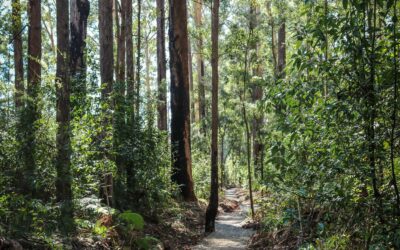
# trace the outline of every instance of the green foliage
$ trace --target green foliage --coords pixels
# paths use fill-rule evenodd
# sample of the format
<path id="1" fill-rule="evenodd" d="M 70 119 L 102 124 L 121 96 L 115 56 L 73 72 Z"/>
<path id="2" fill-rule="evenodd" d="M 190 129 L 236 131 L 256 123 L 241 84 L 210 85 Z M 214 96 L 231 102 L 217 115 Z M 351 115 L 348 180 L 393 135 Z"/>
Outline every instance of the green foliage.
<path id="1" fill-rule="evenodd" d="M 126 224 L 130 231 L 131 230 L 143 230 L 144 224 L 144 220 L 142 216 L 140 214 L 134 213 L 129 210 L 128 211 L 124 211 L 124 212 L 118 215 L 118 217 L 121 221 L 122 222 Z"/>
<path id="2" fill-rule="evenodd" d="M 109 230 L 106 226 L 102 225 L 100 221 L 96 222 L 96 223 L 93 228 L 93 233 L 95 233 L 97 235 L 103 237 L 101 238 L 105 238 L 106 237 Z"/>
<path id="3" fill-rule="evenodd" d="M 193 145 L 192 150 L 192 162 L 193 176 L 193 180 L 195 184 L 195 189 L 196 197 L 200 198 L 207 199 L 210 191 L 210 164 L 211 166 L 210 157 L 205 153 L 204 148 L 208 147 L 209 138 L 203 136 L 197 133 L 198 136 L 194 137 L 192 144 Z"/>
<path id="4" fill-rule="evenodd" d="M 0 231 L 2 231 L 2 235 L 13 237 L 20 236 L 25 232 L 31 232 L 33 236 L 40 238 L 44 238 L 56 228 L 58 212 L 56 207 L 49 204 L 45 204 L 39 200 L 27 200 L 22 196 L 14 193 L 10 195 L 0 195 Z"/>
<path id="5" fill-rule="evenodd" d="M 143 250 L 148 250 L 152 249 L 152 247 L 156 246 L 159 242 L 160 241 L 156 238 L 149 236 L 145 236 L 145 237 L 138 239 L 135 243 L 138 248 L 138 249 Z"/>
<path id="6" fill-rule="evenodd" d="M 393 99 L 395 69 L 393 63 L 395 59 L 393 46 L 394 32 L 393 20 L 398 21 L 393 12 L 393 1 L 377 1 L 377 27 L 373 30 L 373 4 L 357 1 L 286 1 L 272 1 L 270 12 L 261 7 L 258 28 L 252 34 L 244 17 L 248 15 L 248 3 L 236 0 L 229 8 L 230 18 L 223 36 L 222 88 L 221 127 L 225 126 L 227 144 L 231 151 L 226 164 L 229 180 L 237 183 L 240 176 L 244 176 L 243 168 L 246 155 L 244 129 L 240 108 L 243 102 L 251 117 L 262 113 L 265 118 L 261 139 L 265 143 L 264 180 L 256 178 L 257 184 L 268 196 L 260 201 L 262 220 L 266 231 L 288 230 L 294 235 L 303 235 L 305 245 L 323 249 L 345 249 L 351 246 L 365 246 L 369 238 L 371 246 L 383 248 L 397 246 L 394 240 L 396 227 L 387 221 L 399 221 L 395 214 L 395 196 L 390 168 L 390 149 L 399 143 L 391 144 L 390 139 L 393 108 L 398 118 L 397 100 Z M 274 56 L 270 47 L 274 45 L 270 35 L 278 31 L 281 19 L 286 20 L 286 50 L 287 58 L 286 75 L 283 79 L 277 76 L 274 66 Z M 377 186 L 381 197 L 377 200 L 374 195 L 369 158 L 371 145 L 375 146 Z M 263 87 L 264 97 L 259 103 L 251 103 L 252 83 Z M 376 111 L 373 125 L 375 136 L 373 140 L 368 137 L 368 128 L 372 110 Z M 262 58 L 263 75 L 259 78 L 251 68 L 259 63 L 258 58 Z M 397 150 L 394 156 L 394 174 L 399 174 L 398 154 Z M 366 96 L 369 91 L 373 91 L 377 102 L 373 106 Z M 367 90 L 372 70 L 376 71 L 372 90 Z M 256 58 L 252 44 L 259 44 Z M 373 32 L 377 32 L 375 45 L 372 40 Z M 247 86 L 242 87 L 247 76 Z M 243 101 L 243 91 L 248 91 Z M 386 223 L 380 223 L 383 216 Z M 398 125 L 393 132 L 398 133 Z"/>

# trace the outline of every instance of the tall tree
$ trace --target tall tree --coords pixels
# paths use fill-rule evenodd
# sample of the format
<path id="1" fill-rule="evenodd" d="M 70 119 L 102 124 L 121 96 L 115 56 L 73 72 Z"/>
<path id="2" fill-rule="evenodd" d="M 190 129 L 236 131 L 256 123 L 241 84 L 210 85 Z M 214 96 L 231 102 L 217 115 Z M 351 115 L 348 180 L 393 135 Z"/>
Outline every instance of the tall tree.
<path id="1" fill-rule="evenodd" d="M 167 112 L 166 85 L 166 59 L 165 36 L 165 0 L 157 0 L 157 71 L 158 93 L 158 103 L 157 107 L 158 111 L 158 129 L 166 131 L 167 129 Z"/>
<path id="2" fill-rule="evenodd" d="M 215 220 L 218 210 L 218 80 L 219 82 L 218 65 L 219 56 L 218 49 L 218 43 L 219 21 L 219 0 L 214 0 L 212 8 L 212 30 L 211 34 L 212 46 L 212 57 L 211 61 L 212 67 L 212 122 L 211 145 L 211 189 L 209 203 L 206 213 L 205 232 L 211 232 L 215 231 Z"/>
<path id="3" fill-rule="evenodd" d="M 252 217 L 254 220 L 254 208 L 253 199 L 252 180 L 251 157 L 251 132 L 247 115 L 246 104 L 245 105 L 246 97 L 246 92 L 248 87 L 249 77 L 249 54 L 250 46 L 252 39 L 252 34 L 253 33 L 249 32 L 247 39 L 244 56 L 244 60 L 243 83 L 243 88 L 241 92 L 240 99 L 242 105 L 242 109 L 243 121 L 245 126 L 246 142 L 247 166 L 247 174 L 249 193 L 250 202 Z"/>
<path id="4" fill-rule="evenodd" d="M 329 57 L 329 35 L 328 28 L 329 26 L 328 21 L 329 9 L 328 0 L 324 0 L 324 21 L 325 25 L 324 30 L 325 41 L 324 56 L 325 63 L 328 63 Z M 327 98 L 328 92 L 326 79 L 324 79 L 324 97 Z"/>
<path id="5" fill-rule="evenodd" d="M 180 186 L 182 196 L 185 201 L 192 201 L 196 200 L 193 184 L 191 155 L 190 144 L 190 106 L 189 87 L 188 64 L 188 41 L 187 18 L 187 4 L 186 0 L 169 0 L 170 12 L 169 48 L 170 50 L 170 65 L 171 83 L 170 87 L 171 101 L 171 138 L 172 160 L 173 167 L 172 180 Z"/>
<path id="6" fill-rule="evenodd" d="M 152 101 L 151 81 L 150 74 L 150 65 L 151 61 L 150 54 L 150 33 L 147 33 L 145 38 L 144 51 L 144 58 L 146 69 L 145 75 L 146 91 L 146 97 L 147 101 L 146 106 L 146 113 L 147 127 L 151 129 L 152 128 L 154 127 L 154 115 Z"/>
<path id="7" fill-rule="evenodd" d="M 381 219 L 382 217 L 382 203 L 381 194 L 379 190 L 379 182 L 378 177 L 376 173 L 376 153 L 377 149 L 376 140 L 376 125 L 375 123 L 377 115 L 376 106 L 377 102 L 376 83 L 376 77 L 377 71 L 376 67 L 377 61 L 375 57 L 377 41 L 377 12 L 378 7 L 377 0 L 374 0 L 369 9 L 369 6 L 367 6 L 368 24 L 363 24 L 367 27 L 373 27 L 369 29 L 371 42 L 370 48 L 371 52 L 369 55 L 369 63 L 370 71 L 369 78 L 365 84 L 365 89 L 366 107 L 367 105 L 366 114 L 366 139 L 368 147 L 368 161 L 370 169 L 370 177 L 371 179 L 374 197 L 379 205 L 378 212 Z"/>
<path id="8" fill-rule="evenodd" d="M 12 5 L 13 40 L 14 58 L 15 82 L 15 94 L 14 98 L 16 110 L 19 111 L 23 105 L 22 97 L 24 92 L 24 81 L 23 58 L 23 49 L 22 32 L 23 30 L 21 16 L 21 4 L 19 0 L 13 0 Z"/>
<path id="9" fill-rule="evenodd" d="M 115 1 L 115 13 L 117 32 L 116 30 L 117 46 L 117 59 L 116 68 L 117 70 L 116 75 L 116 79 L 118 83 L 122 87 L 123 83 L 125 80 L 125 49 L 126 44 L 125 40 L 126 36 L 126 13 L 125 15 L 126 9 L 126 0 L 121 0 L 120 6 L 118 1 Z"/>
<path id="10" fill-rule="evenodd" d="M 134 120 L 134 112 L 135 114 L 134 105 L 135 76 L 134 57 L 133 41 L 132 8 L 132 0 L 126 0 L 125 12 L 126 26 L 125 40 L 126 44 L 126 94 L 127 92 L 126 101 L 126 108 L 127 124 L 126 129 L 128 129 L 127 134 L 132 139 Z M 127 187 L 127 191 L 132 194 L 134 187 L 134 173 L 132 161 L 128 161 L 126 170 L 127 180 L 126 179 Z"/>
<path id="11" fill-rule="evenodd" d="M 137 2 L 138 6 L 137 19 L 137 57 L 136 61 L 137 65 L 136 74 L 136 89 L 135 98 L 136 102 L 135 107 L 136 115 L 137 119 L 139 119 L 140 107 L 140 85 L 141 77 L 140 79 L 141 63 L 141 16 L 142 4 L 142 0 L 138 0 Z"/>
<path id="12" fill-rule="evenodd" d="M 41 27 L 41 0 L 29 0 L 28 5 L 29 26 L 28 33 L 28 71 L 27 78 L 28 82 L 27 87 L 27 100 L 24 118 L 25 135 L 23 148 L 22 151 L 24 162 L 23 194 L 36 196 L 34 181 L 36 166 L 35 151 L 36 153 L 35 141 L 37 124 L 36 123 L 39 118 L 38 101 L 38 97 L 41 80 L 41 63 L 42 50 Z"/>
<path id="13" fill-rule="evenodd" d="M 100 70 L 102 89 L 102 98 L 107 99 L 110 95 L 112 91 L 113 81 L 113 66 L 114 62 L 113 55 L 113 22 L 112 18 L 113 0 L 99 0 L 99 29 L 100 51 Z"/>
<path id="14" fill-rule="evenodd" d="M 56 89 L 57 103 L 56 118 L 58 126 L 57 132 L 56 145 L 57 150 L 56 161 L 57 178 L 56 183 L 56 193 L 57 201 L 61 203 L 61 221 L 60 230 L 63 231 L 68 232 L 72 230 L 73 223 L 72 198 L 72 179 L 70 167 L 71 163 L 70 121 L 70 93 L 69 70 L 69 11 L 68 1 L 62 0 L 57 0 L 56 3 L 57 15 L 56 19 L 57 35 L 57 56 L 56 79 Z"/>
<path id="15" fill-rule="evenodd" d="M 134 68 L 135 70 L 134 63 L 134 57 L 133 40 L 133 36 L 132 13 L 132 0 L 126 0 L 126 9 L 125 13 L 126 17 L 125 16 L 126 22 L 125 38 L 126 46 L 126 85 L 127 90 L 128 118 L 128 124 L 131 124 L 131 117 L 133 109 L 133 100 L 134 84 L 135 78 L 134 73 L 135 75 Z"/>
<path id="16" fill-rule="evenodd" d="M 21 10 L 22 6 L 19 0 L 13 0 L 12 7 L 12 19 L 13 27 L 12 25 L 13 37 L 14 61 L 14 66 L 15 76 L 14 85 L 15 89 L 14 98 L 15 107 L 18 119 L 18 124 L 16 132 L 16 140 L 19 142 L 25 142 L 23 137 L 25 129 L 22 122 L 23 122 L 24 116 L 22 112 L 24 107 L 24 102 L 23 97 L 25 89 L 24 86 L 24 77 L 23 54 L 23 47 L 22 32 L 23 30 L 21 16 Z M 17 173 L 18 169 L 15 173 Z M 15 185 L 16 187 L 19 185 Z"/>
<path id="17" fill-rule="evenodd" d="M 391 171 L 391 181 L 394 189 L 396 200 L 396 206 L 395 211 L 397 215 L 400 215 L 400 197 L 396 174 L 395 169 L 395 150 L 396 144 L 395 133 L 398 122 L 397 120 L 398 104 L 398 61 L 397 56 L 398 52 L 397 27 L 397 21 L 398 23 L 397 14 L 397 0 L 395 0 L 393 6 L 394 19 L 393 36 L 393 56 L 394 54 L 393 77 L 393 104 L 392 115 L 391 120 L 392 118 L 392 123 L 390 137 L 391 145 L 390 149 Z"/>
<path id="18" fill-rule="evenodd" d="M 272 3 L 271 1 L 267 1 L 266 4 L 267 13 L 269 18 L 269 21 L 268 21 L 271 28 L 271 42 L 270 44 L 271 48 L 272 60 L 273 64 L 274 76 L 277 76 L 277 54 L 276 43 L 275 20 L 272 13 Z"/>
<path id="19" fill-rule="evenodd" d="M 116 81 L 114 86 L 113 99 L 114 110 L 113 117 L 113 145 L 115 154 L 115 163 L 117 168 L 114 192 L 116 207 L 122 208 L 124 198 L 124 183 L 126 167 L 126 161 L 123 155 L 124 149 L 125 134 L 126 130 L 125 123 L 125 52 L 126 40 L 125 42 L 126 34 L 126 0 L 121 0 L 121 6 L 118 1 L 115 1 L 115 18 L 116 28 L 117 50 L 117 58 L 115 67 L 116 71 Z"/>
<path id="20" fill-rule="evenodd" d="M 286 23 L 284 13 L 282 6 L 279 6 L 281 12 L 279 18 L 279 22 L 277 50 L 277 65 L 275 76 L 277 81 L 278 80 L 283 80 L 285 79 L 286 63 Z M 276 110 L 278 114 L 283 114 L 281 113 L 285 108 L 285 104 L 281 104 L 277 105 L 277 109 Z"/>
<path id="21" fill-rule="evenodd" d="M 198 121 L 202 122 L 202 126 L 204 130 L 204 120 L 206 116 L 205 94 L 204 79 L 205 72 L 203 56 L 203 38 L 201 30 L 202 28 L 202 12 L 203 0 L 194 1 L 194 9 L 195 13 L 194 13 L 196 28 L 199 32 L 197 40 L 196 62 L 197 66 L 198 86 L 198 109 L 199 107 L 198 116 Z"/>
<path id="22" fill-rule="evenodd" d="M 257 76 L 252 83 L 252 101 L 255 103 L 261 100 L 263 95 L 263 89 L 259 84 L 259 80 L 262 76 L 263 72 L 261 63 L 259 63 L 259 48 L 260 46 L 257 35 L 258 18 L 259 12 L 258 5 L 257 7 L 253 1 L 250 5 L 250 19 L 249 26 L 251 35 L 255 38 L 255 42 L 251 44 L 252 53 L 253 75 Z M 253 147 L 253 152 L 254 170 L 255 176 L 258 172 L 263 178 L 263 170 L 261 167 L 261 158 L 264 147 L 260 133 L 263 123 L 263 115 L 256 112 L 253 117 L 252 125 Z"/>
<path id="23" fill-rule="evenodd" d="M 278 32 L 278 66 L 277 64 L 278 70 L 278 75 L 280 78 L 284 78 L 285 74 L 286 60 L 286 27 L 285 18 L 282 17 Z"/>
<path id="24" fill-rule="evenodd" d="M 100 144 L 106 138 L 107 132 L 107 128 L 109 125 L 111 120 L 109 116 L 110 111 L 111 107 L 110 97 L 112 92 L 113 84 L 113 68 L 114 64 L 113 51 L 113 20 L 112 16 L 113 4 L 113 0 L 99 0 L 98 4 L 99 8 L 99 29 L 100 51 L 100 66 L 101 88 L 102 110 L 101 110 L 103 118 L 102 123 L 102 128 L 100 136 Z M 115 200 L 112 193 L 112 189 L 109 189 L 111 193 L 112 198 L 110 201 L 109 198 L 110 194 L 106 188 L 107 191 L 105 195 L 107 200 L 107 203 L 112 206 L 115 206 Z M 101 157 L 107 158 L 109 149 L 102 147 L 100 150 Z M 111 184 L 112 182 L 108 183 Z"/>
<path id="25" fill-rule="evenodd" d="M 191 122 L 194 122 L 196 118 L 195 114 L 196 110 L 195 112 L 194 92 L 193 76 L 193 72 L 192 57 L 193 59 L 192 51 L 192 47 L 191 40 L 189 37 L 188 51 L 189 55 L 188 53 L 189 74 L 189 78 L 190 92 L 190 100 L 191 118 Z"/>
<path id="26" fill-rule="evenodd" d="M 150 69 L 151 65 L 149 64 L 151 63 L 150 58 L 150 33 L 147 33 L 145 39 L 145 43 L 144 45 L 145 53 L 144 57 L 145 61 L 145 68 L 146 66 L 145 73 L 146 94 L 147 104 L 146 106 L 147 110 L 146 114 L 147 126 L 151 129 L 154 125 L 154 120 L 153 115 L 154 117 L 152 106 L 152 93 L 151 88 Z"/>
<path id="27" fill-rule="evenodd" d="M 79 109 L 85 107 L 86 91 L 86 68 L 87 70 L 85 54 L 87 31 L 87 24 L 90 8 L 90 4 L 88 0 L 71 0 L 70 5 L 70 37 L 71 41 L 70 48 L 70 58 L 71 92 L 71 110 L 78 118 L 82 114 Z"/>

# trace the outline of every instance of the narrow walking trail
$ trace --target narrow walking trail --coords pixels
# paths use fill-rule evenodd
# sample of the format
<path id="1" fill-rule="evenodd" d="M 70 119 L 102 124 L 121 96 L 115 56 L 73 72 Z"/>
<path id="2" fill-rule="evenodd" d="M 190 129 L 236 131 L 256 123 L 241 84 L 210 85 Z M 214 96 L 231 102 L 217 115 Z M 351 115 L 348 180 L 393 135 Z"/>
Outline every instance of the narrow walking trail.
<path id="1" fill-rule="evenodd" d="M 193 250 L 214 249 L 224 249 L 228 250 L 241 249 L 246 249 L 248 241 L 254 232 L 254 231 L 250 229 L 246 229 L 242 228 L 243 223 L 245 222 L 246 216 L 249 210 L 249 206 L 240 203 L 240 209 L 235 211 L 231 213 L 227 213 L 219 214 L 216 221 L 216 231 L 212 233 L 202 240 L 199 245 L 193 247 Z M 229 189 L 225 191 L 225 198 L 231 200 L 235 200 L 239 202 L 239 198 L 237 192 L 240 190 L 235 188 L 233 189 Z"/>

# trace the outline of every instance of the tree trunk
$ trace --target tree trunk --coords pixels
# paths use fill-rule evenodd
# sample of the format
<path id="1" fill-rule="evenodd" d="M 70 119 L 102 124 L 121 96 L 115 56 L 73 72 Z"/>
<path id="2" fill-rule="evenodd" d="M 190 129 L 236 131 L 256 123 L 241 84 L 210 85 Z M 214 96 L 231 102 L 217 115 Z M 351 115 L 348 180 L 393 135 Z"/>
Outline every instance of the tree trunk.
<path id="1" fill-rule="evenodd" d="M 125 132 L 126 132 L 125 127 L 125 49 L 126 17 L 125 13 L 126 9 L 126 0 L 121 0 L 121 5 L 118 5 L 118 1 L 115 1 L 115 20 L 117 29 L 116 33 L 117 43 L 117 48 L 116 79 L 113 96 L 114 109 L 113 118 L 113 145 L 115 154 L 115 163 L 117 168 L 116 177 L 114 183 L 115 206 L 121 210 L 123 207 L 125 184 L 126 162 L 123 155 L 124 149 L 124 142 L 126 137 Z"/>
<path id="2" fill-rule="evenodd" d="M 169 36 L 171 85 L 170 87 L 171 99 L 171 142 L 173 171 L 171 180 L 180 186 L 183 199 L 187 201 L 195 201 L 196 199 L 194 192 L 191 161 L 190 140 L 190 105 L 189 88 L 188 65 L 188 41 L 187 18 L 187 4 L 186 0 L 169 0 L 170 12 L 170 27 Z"/>
<path id="3" fill-rule="evenodd" d="M 261 138 L 261 130 L 263 123 L 263 118 L 262 114 L 255 113 L 253 118 L 252 125 L 253 147 L 253 151 L 254 171 L 256 178 L 259 171 L 261 173 L 261 155 L 264 148 Z M 253 60 L 253 75 L 257 76 L 257 80 L 263 76 L 262 67 L 258 62 L 259 54 L 259 42 L 253 44 L 251 48 L 254 56 L 251 58 L 255 58 L 255 63 Z M 258 25 L 258 17 L 259 11 L 256 6 L 252 3 L 250 7 L 250 32 L 254 37 L 254 31 Z M 262 99 L 263 93 L 263 89 L 259 86 L 259 82 L 252 82 L 252 99 L 253 103 L 256 103 Z"/>
<path id="4" fill-rule="evenodd" d="M 280 24 L 278 32 L 278 42 L 277 47 L 278 53 L 277 51 L 278 59 L 276 76 L 276 80 L 281 80 L 285 79 L 286 58 L 286 31 L 285 20 L 281 15 L 280 20 Z M 282 113 L 286 108 L 285 104 L 278 104 L 276 108 L 276 113 L 283 115 Z"/>
<path id="5" fill-rule="evenodd" d="M 125 36 L 126 48 L 126 85 L 127 91 L 126 106 L 127 124 L 126 128 L 127 130 L 127 135 L 129 138 L 133 138 L 134 130 L 134 112 L 135 114 L 134 106 L 135 76 L 134 78 L 135 72 L 134 61 L 133 38 L 132 12 L 132 0 L 126 0 L 126 13 L 125 11 L 126 19 L 126 32 Z M 132 197 L 134 190 L 134 165 L 131 160 L 128 160 L 126 168 L 126 181 L 127 185 L 128 197 Z"/>
<path id="6" fill-rule="evenodd" d="M 218 61 L 219 57 L 218 48 L 219 17 L 219 0 L 214 0 L 212 10 L 212 30 L 211 34 L 212 46 L 212 112 L 212 123 L 211 146 L 211 192 L 209 200 L 209 204 L 206 213 L 205 232 L 211 232 L 215 231 L 215 221 L 218 210 L 218 82 L 219 78 L 218 71 Z"/>
<path id="7" fill-rule="evenodd" d="M 195 113 L 194 94 L 193 74 L 192 57 L 193 59 L 192 53 L 192 49 L 191 40 L 189 37 L 188 42 L 188 54 L 189 72 L 189 76 L 190 94 L 190 100 L 191 118 L 191 122 L 194 122 L 196 118 Z"/>
<path id="8" fill-rule="evenodd" d="M 117 46 L 116 51 L 116 56 L 114 59 L 115 65 L 114 63 L 115 82 L 113 87 L 115 88 L 118 82 L 119 78 L 120 70 L 119 71 L 120 54 L 121 46 L 119 46 L 120 44 L 120 33 L 121 27 L 120 19 L 121 7 L 119 1 L 120 0 L 113 0 L 113 5 L 114 3 L 113 10 L 113 16 L 115 23 L 115 31 L 114 36 L 115 42 Z"/>
<path id="9" fill-rule="evenodd" d="M 248 53 L 251 34 L 249 34 L 249 36 L 246 47 L 243 80 L 243 89 L 241 98 L 243 119 L 245 126 L 246 138 L 246 142 L 247 164 L 247 170 L 249 190 L 249 194 L 251 209 L 252 217 L 254 220 L 254 214 L 255 216 L 254 210 L 253 197 L 252 182 L 251 159 L 251 133 L 247 116 L 247 112 L 245 104 L 246 98 L 246 91 L 248 83 Z"/>
<path id="10" fill-rule="evenodd" d="M 113 53 L 113 22 L 112 18 L 113 0 L 99 0 L 99 28 L 100 50 L 100 70 L 102 89 L 102 96 L 103 100 L 108 99 L 112 91 L 113 81 L 113 68 L 114 64 Z"/>
<path id="11" fill-rule="evenodd" d="M 275 22 L 274 18 L 272 14 L 272 6 L 271 8 L 272 3 L 271 1 L 267 1 L 266 4 L 267 13 L 269 18 L 269 24 L 271 28 L 271 49 L 273 66 L 274 72 L 273 70 L 275 78 L 277 75 L 277 56 L 276 47 L 275 28 Z"/>
<path id="12" fill-rule="evenodd" d="M 328 5 L 328 0 L 324 0 L 324 4 L 325 28 L 324 33 L 325 37 L 325 41 L 324 58 L 325 62 L 328 63 L 329 57 L 329 41 L 328 22 L 328 16 L 329 12 Z M 325 77 L 324 82 L 324 98 L 326 99 L 328 95 L 327 82 L 327 77 Z"/>
<path id="13" fill-rule="evenodd" d="M 278 75 L 282 80 L 285 76 L 286 58 L 286 27 L 285 20 L 282 20 L 279 28 L 278 35 Z"/>
<path id="14" fill-rule="evenodd" d="M 116 4 L 116 20 L 117 28 L 119 28 L 119 30 L 117 30 L 117 60 L 118 60 L 117 64 L 118 66 L 117 77 L 116 81 L 120 83 L 120 85 L 124 85 L 125 77 L 125 48 L 126 44 L 125 40 L 126 26 L 126 17 L 125 13 L 126 9 L 126 0 L 121 0 L 121 5 Z M 119 89 L 121 93 L 125 93 L 125 89 L 121 87 Z M 115 2 L 118 3 L 118 1 Z"/>
<path id="15" fill-rule="evenodd" d="M 147 127 L 151 129 L 154 125 L 152 106 L 151 82 L 150 75 L 150 49 L 149 45 L 150 41 L 148 37 L 149 36 L 146 36 L 145 43 L 145 64 L 146 68 L 145 73 L 146 95 L 147 101 L 147 106 L 146 104 L 147 110 L 146 114 L 147 118 Z"/>
<path id="16" fill-rule="evenodd" d="M 246 145 L 247 161 L 248 179 L 249 187 L 249 191 L 251 210 L 252 218 L 254 219 L 255 212 L 254 211 L 253 199 L 252 182 L 251 160 L 251 134 L 248 121 L 246 108 L 244 103 L 244 99 L 242 100 L 243 104 L 243 117 L 245 125 L 246 133 Z"/>
<path id="17" fill-rule="evenodd" d="M 23 43 L 21 34 L 23 29 L 22 25 L 21 14 L 21 10 L 22 6 L 19 0 L 13 0 L 12 6 L 13 34 L 14 63 L 15 79 L 14 85 L 15 89 L 14 97 L 14 101 L 16 113 L 18 120 L 18 125 L 16 128 L 16 140 L 20 142 L 24 142 L 24 136 L 25 128 L 23 123 L 24 119 L 23 109 L 24 107 L 24 102 L 23 97 L 25 89 L 24 86 L 24 77 L 23 54 Z M 18 179 L 20 169 L 16 169 L 13 174 L 15 180 L 19 180 Z M 18 190 L 18 181 L 13 182 L 13 184 Z"/>
<path id="18" fill-rule="evenodd" d="M 391 144 L 390 150 L 391 170 L 391 181 L 394 189 L 396 201 L 395 215 L 400 216 L 400 197 L 399 190 L 397 182 L 397 178 L 395 170 L 395 155 L 396 141 L 395 134 L 397 126 L 398 96 L 398 61 L 397 56 L 398 52 L 397 45 L 398 47 L 397 38 L 397 0 L 395 0 L 393 9 L 394 14 L 393 43 L 393 51 L 394 59 L 393 57 L 394 63 L 393 67 L 394 77 L 393 99 L 392 122 L 390 138 Z"/>
<path id="19" fill-rule="evenodd" d="M 41 0 L 29 0 L 28 11 L 29 20 L 28 39 L 28 54 L 27 95 L 26 109 L 24 117 L 25 139 L 22 151 L 24 162 L 23 189 L 23 193 L 27 195 L 31 195 L 35 197 L 36 195 L 34 184 L 34 179 L 36 168 L 35 152 L 36 152 L 35 142 L 36 130 L 36 123 L 39 118 L 39 113 L 37 105 L 41 79 L 41 58 L 42 54 L 41 23 Z"/>
<path id="20" fill-rule="evenodd" d="M 23 47 L 22 34 L 21 36 L 22 31 L 21 10 L 21 5 L 19 0 L 13 0 L 12 5 L 13 34 L 14 61 L 15 79 L 15 94 L 14 99 L 16 110 L 19 112 L 23 106 L 23 102 L 22 98 L 24 91 L 24 86 L 23 51 Z"/>
<path id="21" fill-rule="evenodd" d="M 141 63 L 141 14 L 142 2 L 143 1 L 139 0 L 136 2 L 138 3 L 138 7 L 137 20 L 138 24 L 137 35 L 137 59 L 136 64 L 137 62 L 136 81 L 136 92 L 135 96 L 136 102 L 135 109 L 136 107 L 136 119 L 139 119 L 140 107 L 140 85 L 141 77 L 140 79 Z"/>
<path id="22" fill-rule="evenodd" d="M 56 146 L 57 150 L 56 161 L 57 178 L 56 183 L 56 197 L 58 202 L 61 202 L 61 214 L 60 216 L 61 222 L 59 226 L 60 230 L 64 232 L 70 232 L 73 228 L 72 188 L 71 187 L 72 183 L 71 168 L 70 170 L 71 160 L 70 122 L 70 93 L 69 70 L 69 22 L 68 1 L 62 0 L 56 0 L 57 18 L 57 49 L 56 90 L 57 101 L 56 120 L 58 125 L 56 141 Z"/>
<path id="23" fill-rule="evenodd" d="M 70 54 L 71 96 L 71 108 L 73 117 L 81 117 L 85 112 L 81 112 L 82 106 L 85 110 L 86 102 L 86 60 L 85 55 L 87 31 L 87 21 L 90 9 L 90 4 L 88 0 L 71 0 L 70 5 L 70 37 L 71 41 L 70 48 Z"/>
<path id="24" fill-rule="evenodd" d="M 167 93 L 166 72 L 166 59 L 165 36 L 165 0 L 157 0 L 157 66 L 158 64 L 157 71 L 158 93 L 158 103 L 157 107 L 158 111 L 158 127 L 160 130 L 167 131 L 167 98 L 166 91 Z"/>
<path id="25" fill-rule="evenodd" d="M 100 50 L 100 71 L 102 91 L 101 95 L 102 99 L 102 110 L 101 110 L 103 118 L 102 125 L 102 129 L 100 139 L 100 144 L 106 138 L 107 128 L 111 122 L 110 112 L 112 104 L 110 100 L 113 86 L 113 69 L 114 65 L 113 48 L 113 21 L 112 16 L 113 4 L 113 0 L 99 0 L 98 4 L 99 6 L 99 28 Z M 100 148 L 102 158 L 109 158 L 108 154 L 109 149 Z M 114 206 L 114 203 L 109 205 Z M 111 194 L 107 194 L 108 197 Z"/>
<path id="26" fill-rule="evenodd" d="M 125 38 L 126 46 L 126 79 L 128 110 L 127 108 L 128 118 L 128 124 L 132 125 L 132 114 L 133 108 L 134 84 L 135 80 L 134 73 L 134 60 L 133 41 L 133 37 L 132 14 L 132 0 L 126 0 L 126 12 L 125 10 L 126 28 Z"/>
<path id="27" fill-rule="evenodd" d="M 205 73 L 203 57 L 203 38 L 200 32 L 200 34 L 197 43 L 197 54 L 196 58 L 197 64 L 198 88 L 198 119 L 202 124 L 202 130 L 204 130 L 204 120 L 206 116 L 205 96 L 204 77 Z M 202 12 L 203 0 L 199 0 L 194 2 L 195 15 L 195 24 L 198 31 L 202 28 Z"/>
<path id="28" fill-rule="evenodd" d="M 371 34 L 370 34 L 372 41 L 371 48 L 370 61 L 370 78 L 367 82 L 365 87 L 366 91 L 366 101 L 368 109 L 367 112 L 367 127 L 366 136 L 368 147 L 368 158 L 370 170 L 370 176 L 372 183 L 374 197 L 377 202 L 379 207 L 378 214 L 382 220 L 382 204 L 381 195 L 379 189 L 378 178 L 376 174 L 376 135 L 375 131 L 376 109 L 376 96 L 375 89 L 376 67 L 375 50 L 376 52 L 376 33 L 377 23 L 376 25 L 377 17 L 377 0 L 374 0 L 371 11 L 373 22 L 372 24 L 368 24 L 369 27 L 374 26 L 371 29 Z"/>
<path id="29" fill-rule="evenodd" d="M 221 139 L 220 154 L 220 167 L 221 171 L 220 182 L 220 189 L 222 190 L 225 186 L 225 174 L 224 157 L 224 144 L 225 134 L 225 129 L 223 129 L 224 131 L 221 135 Z"/>

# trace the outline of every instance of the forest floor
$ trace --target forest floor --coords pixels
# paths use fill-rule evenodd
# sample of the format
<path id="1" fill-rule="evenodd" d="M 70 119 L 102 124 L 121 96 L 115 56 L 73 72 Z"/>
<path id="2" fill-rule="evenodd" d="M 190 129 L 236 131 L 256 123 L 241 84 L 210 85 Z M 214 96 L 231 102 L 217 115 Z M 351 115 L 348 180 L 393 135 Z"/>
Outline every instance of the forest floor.
<path id="1" fill-rule="evenodd" d="M 220 210 L 216 222 L 216 231 L 210 234 L 206 237 L 196 246 L 192 248 L 193 250 L 214 249 L 228 250 L 232 249 L 247 249 L 247 244 L 250 238 L 254 233 L 254 231 L 250 229 L 246 229 L 242 227 L 246 222 L 247 215 L 250 209 L 249 203 L 243 200 L 244 191 L 240 189 L 234 188 L 225 191 L 225 199 L 220 204 Z"/>
<path id="2" fill-rule="evenodd" d="M 78 236 L 71 239 L 64 239 L 68 249 L 114 249 L 120 246 L 124 246 L 129 245 L 132 238 L 143 238 L 147 236 L 151 236 L 158 239 L 154 249 L 178 250 L 229 249 L 247 249 L 250 238 L 254 235 L 255 231 L 241 227 L 249 223 L 248 215 L 250 210 L 250 205 L 248 192 L 240 188 L 232 188 L 224 191 L 224 196 L 220 199 L 218 216 L 216 222 L 216 232 L 208 235 L 204 235 L 204 217 L 207 204 L 205 200 L 200 200 L 196 202 L 186 202 L 178 203 L 165 210 L 157 218 L 147 219 L 145 225 L 144 230 L 140 231 L 128 232 L 122 231 L 112 225 L 113 221 L 111 216 L 103 216 L 98 221 L 103 225 L 110 228 L 107 233 L 106 237 L 94 237 L 92 230 L 86 231 L 79 231 Z M 25 244 L 27 249 L 53 249 L 46 242 L 26 240 L 13 240 L 2 238 L 0 234 L 0 249 L 25 249 Z M 61 243 L 63 238 L 51 238 Z"/>
<path id="3" fill-rule="evenodd" d="M 153 236 L 160 240 L 161 243 L 157 249 L 173 250 L 177 249 L 184 250 L 189 250 L 193 244 L 195 244 L 203 238 L 204 234 L 204 216 L 207 205 L 205 201 L 201 200 L 197 202 L 183 202 L 178 212 L 168 213 L 164 214 L 159 218 L 159 222 L 154 223 L 146 222 L 145 229 L 142 233 L 142 236 L 147 235 Z"/>

